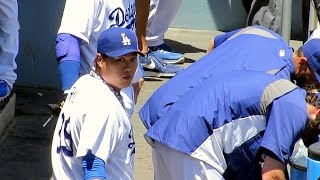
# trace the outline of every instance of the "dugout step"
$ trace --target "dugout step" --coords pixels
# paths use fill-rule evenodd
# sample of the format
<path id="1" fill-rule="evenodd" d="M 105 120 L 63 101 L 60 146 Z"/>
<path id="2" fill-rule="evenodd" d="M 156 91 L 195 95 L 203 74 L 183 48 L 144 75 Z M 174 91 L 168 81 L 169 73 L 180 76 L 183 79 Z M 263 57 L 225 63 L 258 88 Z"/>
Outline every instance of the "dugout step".
<path id="1" fill-rule="evenodd" d="M 15 93 L 11 93 L 9 96 L 2 101 L 0 103 L 0 137 L 2 137 L 7 129 L 13 121 L 15 114 L 16 95 Z"/>

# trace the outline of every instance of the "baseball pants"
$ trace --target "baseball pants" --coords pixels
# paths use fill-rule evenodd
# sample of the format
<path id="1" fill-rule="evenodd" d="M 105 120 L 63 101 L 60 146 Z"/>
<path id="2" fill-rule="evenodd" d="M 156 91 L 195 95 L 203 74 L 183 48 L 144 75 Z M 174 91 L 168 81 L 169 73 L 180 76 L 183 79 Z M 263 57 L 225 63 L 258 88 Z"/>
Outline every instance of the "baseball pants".
<path id="1" fill-rule="evenodd" d="M 150 11 L 148 19 L 147 30 L 147 36 L 146 38 L 148 46 L 157 46 L 163 43 L 164 43 L 164 34 L 165 34 L 176 15 L 180 7 L 182 0 L 150 0 Z"/>
<path id="2" fill-rule="evenodd" d="M 205 162 L 195 158 L 189 156 L 175 150 L 159 143 L 155 142 L 152 148 L 152 154 L 154 170 L 154 179 L 157 180 L 216 180 L 224 180 L 223 176 L 214 168 L 210 165 Z"/>

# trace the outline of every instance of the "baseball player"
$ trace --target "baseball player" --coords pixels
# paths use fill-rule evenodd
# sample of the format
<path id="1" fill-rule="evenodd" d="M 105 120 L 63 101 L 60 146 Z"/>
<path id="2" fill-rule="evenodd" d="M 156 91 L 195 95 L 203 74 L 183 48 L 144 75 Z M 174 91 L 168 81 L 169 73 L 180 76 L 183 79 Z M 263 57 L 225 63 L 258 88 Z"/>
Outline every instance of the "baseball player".
<path id="1" fill-rule="evenodd" d="M 82 1 L 72 0 L 67 0 L 65 6 L 63 16 L 56 40 L 56 56 L 59 63 L 59 69 L 61 77 L 62 89 L 66 95 L 76 80 L 82 75 L 89 73 L 95 56 L 97 40 L 101 32 L 112 27 L 123 27 L 131 30 L 135 30 L 135 17 L 136 11 L 135 4 L 135 0 L 86 0 Z M 137 71 L 132 83 L 133 83 L 134 91 L 131 87 L 128 89 L 123 89 L 125 102 L 130 105 L 131 111 L 134 106 L 134 103 L 140 90 L 139 81 L 142 81 L 143 74 L 141 68 L 137 68 Z"/>
<path id="2" fill-rule="evenodd" d="M 298 85 L 303 86 L 313 84 L 318 84 L 320 80 L 319 72 L 320 66 L 318 62 L 319 56 L 318 54 L 320 49 L 319 45 L 320 40 L 318 35 L 313 36 L 311 39 L 295 52 L 287 44 L 278 34 L 266 28 L 259 26 L 252 26 L 227 33 L 217 36 L 214 41 L 215 49 L 201 58 L 158 89 L 142 108 L 140 111 L 140 116 L 146 127 L 149 128 L 160 118 L 167 113 L 170 108 L 176 101 L 190 90 L 200 84 L 206 79 L 219 72 L 229 72 L 237 70 L 249 70 L 265 72 L 286 79 L 290 80 L 291 78 L 296 80 Z"/>
<path id="3" fill-rule="evenodd" d="M 52 145 L 52 165 L 55 179 L 117 179 L 128 180 L 133 179 L 133 163 L 135 151 L 135 143 L 133 137 L 133 132 L 129 117 L 124 107 L 121 89 L 131 86 L 131 82 L 135 72 L 137 64 L 137 54 L 139 53 L 136 36 L 133 31 L 125 28 L 115 27 L 106 30 L 102 32 L 97 40 L 97 53 L 94 62 L 94 70 L 89 73 L 79 78 L 70 90 L 60 114 L 54 133 Z"/>
<path id="4" fill-rule="evenodd" d="M 17 67 L 15 60 L 16 56 L 18 52 L 19 42 L 19 32 L 18 11 L 18 7 L 17 0 L 8 0 L 2 1 L 0 3 L 0 48 L 1 49 L 0 54 L 0 102 L 9 95 L 17 78 L 17 74 L 14 71 Z"/>
<path id="5" fill-rule="evenodd" d="M 313 134 L 314 143 L 317 139 L 317 133 L 320 133 L 319 127 L 320 119 L 315 118 L 320 110 L 319 108 L 307 104 L 305 100 L 306 96 L 305 91 L 299 88 L 288 80 L 262 72 L 248 71 L 234 71 L 226 73 L 218 73 L 205 80 L 198 86 L 192 89 L 171 106 L 170 110 L 148 129 L 145 135 L 152 146 L 155 179 L 162 179 L 171 180 L 182 179 L 186 180 L 227 179 L 285 179 L 285 173 L 286 165 L 291 154 L 295 143 L 301 137 L 305 137 L 305 132 L 318 132 Z M 167 90 L 167 94 L 172 93 Z M 305 144 L 313 143 L 309 141 Z"/>

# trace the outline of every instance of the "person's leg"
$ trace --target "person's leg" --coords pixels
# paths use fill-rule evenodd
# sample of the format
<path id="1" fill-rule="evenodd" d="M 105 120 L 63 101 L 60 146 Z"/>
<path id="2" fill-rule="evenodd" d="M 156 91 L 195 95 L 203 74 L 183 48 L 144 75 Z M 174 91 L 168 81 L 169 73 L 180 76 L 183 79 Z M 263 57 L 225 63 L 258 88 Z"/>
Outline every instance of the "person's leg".
<path id="1" fill-rule="evenodd" d="M 154 170 L 154 179 L 157 180 L 164 180 L 162 179 L 171 180 L 181 179 L 188 180 L 200 180 L 213 179 L 217 180 L 224 179 L 222 175 L 214 168 L 210 165 L 202 161 L 184 154 L 173 149 L 163 145 L 155 141 L 154 147 L 152 149 L 153 162 Z"/>
<path id="2" fill-rule="evenodd" d="M 181 4 L 181 0 L 150 0 L 150 10 L 149 14 L 146 35 L 147 33 L 146 39 L 149 50 L 151 52 L 157 57 L 164 60 L 167 64 L 178 64 L 184 62 L 184 58 L 182 54 L 173 52 L 172 48 L 164 43 L 164 35 L 168 29 L 171 23 L 175 17 Z"/>
<path id="3" fill-rule="evenodd" d="M 165 34 L 176 15 L 180 7 L 182 0 L 151 0 L 150 3 L 150 10 L 147 27 L 147 35 L 146 39 L 148 44 L 148 46 L 157 46 L 163 44 L 164 34 Z"/>
<path id="4" fill-rule="evenodd" d="M 138 41 L 140 51 L 145 54 L 149 53 L 148 52 L 148 50 L 146 38 L 146 33 L 148 21 L 148 19 L 150 8 L 150 0 L 136 0 L 136 33 Z"/>
<path id="5" fill-rule="evenodd" d="M 4 98 L 9 95 L 15 82 L 17 78 L 17 74 L 14 71 L 17 67 L 15 60 L 18 52 L 19 44 L 19 36 L 18 7 L 17 0 L 7 0 L 3 1 L 0 1 L 0 100 Z"/>

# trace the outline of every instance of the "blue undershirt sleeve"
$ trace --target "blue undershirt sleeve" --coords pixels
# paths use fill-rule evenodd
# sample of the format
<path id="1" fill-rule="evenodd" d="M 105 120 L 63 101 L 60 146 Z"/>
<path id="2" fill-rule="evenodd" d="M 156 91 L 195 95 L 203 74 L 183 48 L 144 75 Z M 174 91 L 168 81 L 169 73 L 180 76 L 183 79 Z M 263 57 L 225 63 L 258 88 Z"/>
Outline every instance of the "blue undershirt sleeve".
<path id="1" fill-rule="evenodd" d="M 62 86 L 62 90 L 64 91 L 69 90 L 79 77 L 80 75 L 80 44 L 81 40 L 75 36 L 66 33 L 62 33 L 57 35 L 56 42 L 56 56 L 57 60 L 59 63 L 59 69 Z"/>
<path id="2" fill-rule="evenodd" d="M 69 60 L 75 61 L 79 61 L 80 63 L 80 45 L 81 39 L 77 37 L 67 33 L 61 33 L 57 35 L 56 42 L 56 57 L 58 61 L 59 62 Z"/>
<path id="3" fill-rule="evenodd" d="M 91 151 L 89 151 L 82 159 L 82 166 L 84 173 L 84 180 L 88 180 L 96 178 L 97 179 L 105 180 L 107 176 L 105 168 L 105 164 L 103 160 L 93 155 Z"/>

